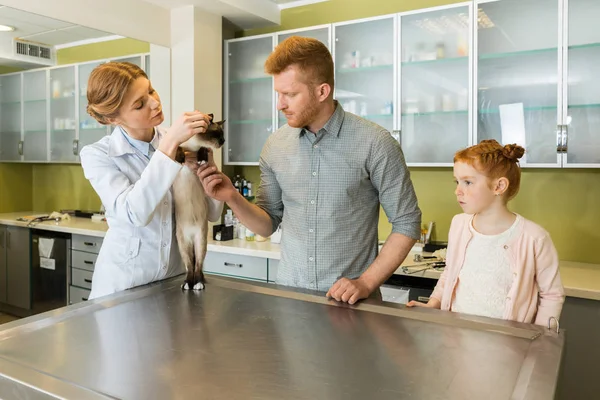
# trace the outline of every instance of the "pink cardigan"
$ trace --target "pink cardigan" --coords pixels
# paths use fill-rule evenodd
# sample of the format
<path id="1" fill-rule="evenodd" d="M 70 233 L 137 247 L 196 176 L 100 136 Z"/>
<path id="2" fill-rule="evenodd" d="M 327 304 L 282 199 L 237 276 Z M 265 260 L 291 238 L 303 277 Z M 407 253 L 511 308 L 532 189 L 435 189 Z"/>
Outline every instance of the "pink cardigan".
<path id="1" fill-rule="evenodd" d="M 510 259 L 511 269 L 514 279 L 506 300 L 503 319 L 547 326 L 550 317 L 559 318 L 565 296 L 559 273 L 557 252 L 549 235 L 542 227 L 522 217 L 519 223 L 516 227 L 517 233 L 505 247 Z M 474 215 L 460 214 L 453 218 L 450 229 L 447 252 L 446 267 L 439 280 L 431 297 L 438 299 L 441 303 L 441 310 L 450 310 L 454 297 L 460 271 L 462 267 L 467 247 L 472 235 L 469 227 Z"/>

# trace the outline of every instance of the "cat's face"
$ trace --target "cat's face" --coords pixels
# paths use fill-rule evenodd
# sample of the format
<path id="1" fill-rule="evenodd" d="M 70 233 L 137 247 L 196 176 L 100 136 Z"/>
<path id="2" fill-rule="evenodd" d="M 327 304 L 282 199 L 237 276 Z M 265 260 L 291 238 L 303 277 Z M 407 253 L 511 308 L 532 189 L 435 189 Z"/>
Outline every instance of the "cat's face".
<path id="1" fill-rule="evenodd" d="M 223 126 L 225 121 L 212 122 L 213 120 L 213 114 L 207 114 L 211 118 L 211 122 L 204 133 L 194 135 L 193 137 L 182 143 L 180 147 L 187 151 L 197 152 L 202 147 L 217 149 L 221 148 L 224 143 L 225 143 Z"/>

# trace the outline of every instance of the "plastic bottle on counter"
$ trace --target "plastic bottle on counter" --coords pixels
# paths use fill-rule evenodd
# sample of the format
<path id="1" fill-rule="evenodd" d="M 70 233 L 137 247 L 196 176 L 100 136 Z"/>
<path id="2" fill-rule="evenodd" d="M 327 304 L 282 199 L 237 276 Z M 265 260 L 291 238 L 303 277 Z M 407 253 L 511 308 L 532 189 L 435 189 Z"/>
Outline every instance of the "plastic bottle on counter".
<path id="1" fill-rule="evenodd" d="M 246 228 L 245 231 L 245 240 L 248 241 L 254 241 L 255 239 L 255 235 L 250 229 Z"/>
<path id="2" fill-rule="evenodd" d="M 230 209 L 228 209 L 224 218 L 224 222 L 225 226 L 233 226 L 233 217 L 232 210 Z"/>

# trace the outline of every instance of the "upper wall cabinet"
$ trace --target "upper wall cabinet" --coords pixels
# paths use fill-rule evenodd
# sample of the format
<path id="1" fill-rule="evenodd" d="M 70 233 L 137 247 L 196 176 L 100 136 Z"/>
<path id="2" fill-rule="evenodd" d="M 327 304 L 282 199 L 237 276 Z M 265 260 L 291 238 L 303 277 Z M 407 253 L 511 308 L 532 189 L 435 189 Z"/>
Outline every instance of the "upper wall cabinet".
<path id="1" fill-rule="evenodd" d="M 21 159 L 22 151 L 22 139 L 21 135 L 22 115 L 22 74 L 13 74 L 9 75 L 0 75 L 0 159 L 5 160 L 16 161 Z"/>
<path id="2" fill-rule="evenodd" d="M 477 141 L 484 139 L 495 139 L 502 143 L 518 143 L 526 148 L 526 156 L 521 161 L 522 165 L 537 166 L 559 166 L 561 157 L 557 152 L 557 126 L 561 124 L 561 114 L 558 107 L 562 92 L 559 65 L 560 48 L 559 43 L 559 15 L 558 0 L 504 0 L 479 4 L 479 23 L 477 29 L 477 122 Z"/>
<path id="3" fill-rule="evenodd" d="M 149 55 L 145 54 L 107 60 L 100 60 L 88 63 L 59 66 L 4 75 L 0 75 L 0 162 L 65 163 L 79 163 L 79 151 L 85 145 L 93 143 L 111 132 L 111 127 L 100 125 L 87 114 L 87 81 L 92 70 L 102 63 L 109 61 L 129 61 L 145 69 L 149 62 Z"/>
<path id="4" fill-rule="evenodd" d="M 452 162 L 455 150 L 468 146 L 471 133 L 470 103 L 472 90 L 471 45 L 472 39 L 471 22 L 471 5 L 454 6 L 442 7 L 425 12 L 414 12 L 403 14 L 399 18 L 400 58 L 398 65 L 400 77 L 401 112 L 399 117 L 401 122 L 401 135 L 400 140 L 408 165 L 446 165 Z"/>
<path id="5" fill-rule="evenodd" d="M 600 167 L 600 80 L 596 71 L 600 60 L 600 30 L 596 29 L 600 14 L 600 0 L 476 0 L 451 5 L 385 16 L 228 41 L 226 45 L 241 53 L 245 47 L 251 54 L 244 71 L 261 70 L 261 89 L 249 84 L 226 87 L 224 111 L 235 116 L 240 102 L 252 104 L 254 109 L 261 107 L 261 119 L 265 120 L 259 135 L 252 124 L 229 125 L 227 129 L 230 151 L 226 164 L 257 165 L 261 148 L 270 132 L 269 118 L 277 128 L 286 123 L 276 107 L 277 94 L 266 93 L 273 81 L 262 72 L 271 36 L 275 45 L 293 34 L 318 38 L 325 43 L 330 31 L 332 39 L 329 43 L 335 65 L 335 97 L 347 110 L 385 127 L 401 144 L 409 166 L 451 166 L 455 151 L 485 139 L 495 139 L 502 143 L 517 143 L 525 147 L 526 153 L 520 164 L 525 167 Z M 263 43 L 260 51 L 251 51 L 259 43 Z"/>
<path id="6" fill-rule="evenodd" d="M 335 87 L 334 97 L 340 102 L 345 110 L 375 122 L 391 132 L 395 130 L 394 111 L 396 107 L 397 77 L 395 66 L 396 50 L 396 16 L 368 19 L 346 23 L 335 24 L 333 33 L 334 41 Z"/>
<path id="7" fill-rule="evenodd" d="M 596 0 L 568 0 L 564 8 L 566 38 L 563 48 L 563 61 L 562 65 L 564 88 L 560 111 L 562 115 L 564 138 L 562 148 L 563 165 L 567 167 L 600 167 L 600 76 L 599 72 L 600 58 L 600 30 L 597 25 L 600 20 L 600 2 Z"/>
<path id="8" fill-rule="evenodd" d="M 273 49 L 274 45 L 274 35 L 266 35 L 260 37 L 246 38 L 227 41 L 225 45 L 225 60 L 224 65 L 225 92 L 224 101 L 228 106 L 224 109 L 226 140 L 224 148 L 224 157 L 225 163 L 243 165 L 257 162 L 263 145 L 270 134 L 274 132 L 275 120 L 273 83 L 271 77 L 264 72 L 264 62 Z"/>
<path id="9" fill-rule="evenodd" d="M 23 137 L 20 148 L 24 160 L 42 162 L 47 160 L 49 142 L 47 132 L 49 120 L 48 83 L 48 70 L 40 70 L 36 71 L 23 73 Z"/>

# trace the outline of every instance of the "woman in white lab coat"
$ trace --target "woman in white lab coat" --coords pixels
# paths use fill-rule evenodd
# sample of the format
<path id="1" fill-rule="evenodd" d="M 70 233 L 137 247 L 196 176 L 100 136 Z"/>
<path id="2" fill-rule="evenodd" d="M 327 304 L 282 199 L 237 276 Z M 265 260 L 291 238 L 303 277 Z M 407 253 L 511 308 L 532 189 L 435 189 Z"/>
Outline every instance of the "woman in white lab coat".
<path id="1" fill-rule="evenodd" d="M 100 198 L 106 210 L 106 217 L 109 227 L 98 256 L 92 280 L 90 299 L 96 298 L 174 276 L 186 272 L 179 253 L 175 233 L 174 207 L 171 186 L 182 166 L 174 160 L 178 146 L 194 135 L 206 131 L 210 117 L 197 111 L 185 113 L 167 130 L 158 127 L 164 120 L 160 99 L 143 70 L 134 64 L 123 62 L 109 62 L 96 67 L 90 76 L 87 89 L 88 113 L 100 123 L 117 125 L 112 134 L 93 144 L 83 147 L 80 153 L 81 162 L 85 175 Z M 216 221 L 221 215 L 223 203 L 212 200 L 209 204 L 209 221 Z"/>

